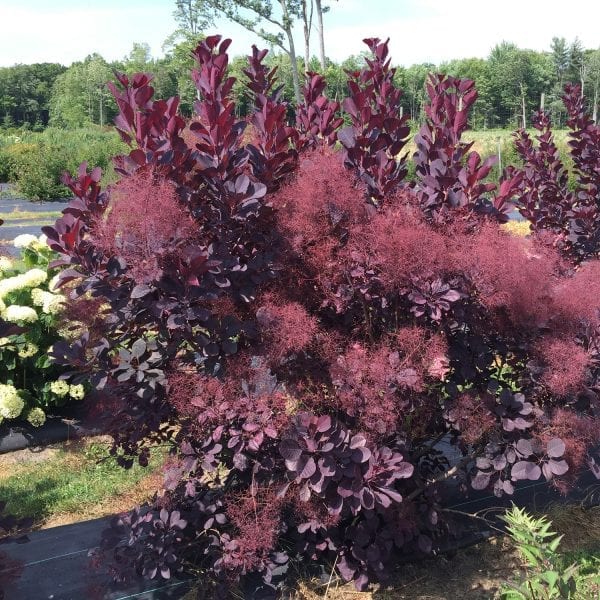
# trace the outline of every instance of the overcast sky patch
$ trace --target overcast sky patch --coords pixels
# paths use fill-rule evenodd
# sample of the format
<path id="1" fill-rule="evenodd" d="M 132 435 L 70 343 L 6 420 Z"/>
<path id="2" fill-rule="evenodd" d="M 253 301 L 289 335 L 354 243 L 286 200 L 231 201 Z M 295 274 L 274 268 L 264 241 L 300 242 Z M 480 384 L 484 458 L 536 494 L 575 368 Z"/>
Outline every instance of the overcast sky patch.
<path id="1" fill-rule="evenodd" d="M 498 4 L 477 0 L 340 0 L 332 3 L 331 13 L 326 14 L 326 46 L 328 55 L 337 62 L 364 49 L 361 40 L 366 37 L 389 37 L 394 64 L 407 65 L 426 62 L 435 64 L 455 58 L 487 56 L 494 45 L 504 40 L 514 42 L 520 47 L 541 50 L 548 50 L 553 36 L 565 37 L 570 42 L 577 36 L 586 48 L 600 47 L 600 3 L 596 0 L 571 0 L 566 4 L 557 0 L 504 0 Z M 148 42 L 155 57 L 161 56 L 163 41 L 177 28 L 172 15 L 174 2 L 167 0 L 105 0 L 101 2 L 80 0 L 0 0 L 0 65 L 5 66 L 18 63 L 57 62 L 68 65 L 96 51 L 109 61 L 124 58 L 130 51 L 134 42 Z M 240 27 L 222 20 L 215 26 L 215 31 L 233 38 L 232 54 L 246 54 L 252 42 L 261 45 L 260 40 Z M 299 31 L 297 37 L 298 55 L 302 54 L 302 38 Z M 313 49 L 316 55 L 317 42 L 315 33 Z"/>

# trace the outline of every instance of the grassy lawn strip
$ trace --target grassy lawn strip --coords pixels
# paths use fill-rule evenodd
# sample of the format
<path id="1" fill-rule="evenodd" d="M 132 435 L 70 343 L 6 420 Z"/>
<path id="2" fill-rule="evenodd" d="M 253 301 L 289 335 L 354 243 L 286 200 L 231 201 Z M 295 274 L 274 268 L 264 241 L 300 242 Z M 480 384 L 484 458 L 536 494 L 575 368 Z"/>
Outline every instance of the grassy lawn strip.
<path id="1" fill-rule="evenodd" d="M 9 228 L 7 227 L 19 229 L 20 228 L 35 228 L 41 230 L 42 227 L 48 225 L 53 224 L 47 220 L 26 221 L 18 222 L 11 222 L 5 220 L 4 227 Z M 34 235 L 39 236 L 41 233 L 41 231 L 31 233 Z M 12 240 L 10 240 L 10 244 L 12 245 Z"/>
<path id="2" fill-rule="evenodd" d="M 104 441 L 93 441 L 80 444 L 68 444 L 49 456 L 45 460 L 26 463 L 14 462 L 8 463 L 9 457 L 0 457 L 0 498 L 7 500 L 7 511 L 20 516 L 32 516 L 37 526 L 48 527 L 121 512 L 147 500 L 161 486 L 162 476 L 159 471 L 165 457 L 162 451 L 154 449 L 149 467 L 143 468 L 136 464 L 129 471 L 119 467 L 113 458 L 108 457 L 108 444 Z"/>
<path id="3" fill-rule="evenodd" d="M 23 220 L 56 220 L 63 214 L 59 211 L 27 211 L 13 210 L 15 211 L 0 213 L 0 216 L 5 219 L 5 222 L 9 222 Z"/>

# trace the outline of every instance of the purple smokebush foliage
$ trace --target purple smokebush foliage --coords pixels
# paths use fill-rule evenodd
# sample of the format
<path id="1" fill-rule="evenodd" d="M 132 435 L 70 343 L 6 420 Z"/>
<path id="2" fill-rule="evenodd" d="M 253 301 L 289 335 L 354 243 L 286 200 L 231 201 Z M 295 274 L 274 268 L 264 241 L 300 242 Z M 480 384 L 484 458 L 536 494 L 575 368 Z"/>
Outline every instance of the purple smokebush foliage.
<path id="1" fill-rule="evenodd" d="M 323 94 L 326 87 L 326 80 L 322 75 L 312 72 L 306 72 L 306 82 L 303 88 L 304 103 L 297 107 L 296 116 L 296 127 L 299 133 L 299 146 L 303 148 L 323 144 L 333 145 L 337 139 L 337 131 L 344 121 L 339 115 L 340 104 L 329 99 Z"/>
<path id="2" fill-rule="evenodd" d="M 227 73 L 229 41 L 211 35 L 195 49 L 196 116 L 188 125 L 176 114 L 177 100 L 156 101 L 147 75 L 119 76 L 117 128 L 133 150 L 115 160 L 123 179 L 101 191 L 98 171 L 82 167 L 77 177 L 64 179 L 76 197 L 53 228 L 44 229 L 64 268 L 62 279 L 75 298 L 88 294 L 104 303 L 97 324 L 75 344 L 55 344 L 53 360 L 73 366 L 73 378 L 92 378 L 99 404 L 112 414 L 113 452 L 126 468 L 136 460 L 146 464 L 151 444 L 169 444 L 174 455 L 165 472 L 165 491 L 152 505 L 131 513 L 106 538 L 106 550 L 116 557 L 118 569 L 166 579 L 186 569 L 202 573 L 222 598 L 238 585 L 247 598 L 278 595 L 291 561 L 310 560 L 363 588 L 388 576 L 398 554 L 430 553 L 453 529 L 443 513 L 442 487 L 450 477 L 504 496 L 521 480 L 572 481 L 593 460 L 588 451 L 600 435 L 597 383 L 599 307 L 598 263 L 591 261 L 577 271 L 564 269 L 559 254 L 536 238 L 516 239 L 499 229 L 514 201 L 524 210 L 534 172 L 507 173 L 499 188 L 487 180 L 491 166 L 461 140 L 476 93 L 472 82 L 435 75 L 429 79 L 426 121 L 417 137 L 417 182 L 405 183 L 407 127 L 399 112 L 400 90 L 395 88 L 386 41 L 365 40 L 372 54 L 362 71 L 348 74 L 351 96 L 342 103 L 351 124 L 343 129 L 338 105 L 326 97 L 323 77 L 309 72 L 294 127 L 288 124 L 273 72 L 262 63 L 266 52 L 253 48 L 245 74 L 255 109 L 248 122 L 237 120 Z M 591 194 L 593 171 L 585 145 L 592 142 L 591 124 L 581 120 L 575 141 L 587 192 Z M 435 442 L 449 439 L 460 458 L 452 465 Z M 560 358 L 565 347 L 577 360 L 566 366 Z"/>
<path id="3" fill-rule="evenodd" d="M 442 75 L 431 75 L 425 88 L 430 101 L 425 107 L 426 120 L 415 138 L 417 150 L 414 156 L 418 178 L 416 189 L 423 211 L 434 221 L 443 222 L 451 210 L 476 211 L 493 215 L 501 221 L 507 220 L 506 214 L 512 207 L 510 200 L 519 181 L 515 177 L 501 186 L 498 194 L 490 200 L 488 193 L 495 190 L 495 183 L 485 182 L 496 160 L 494 156 L 482 161 L 478 153 L 470 150 L 473 144 L 461 141 L 461 137 L 468 125 L 468 112 L 478 96 L 473 81 Z"/>
<path id="4" fill-rule="evenodd" d="M 246 145 L 251 169 L 254 176 L 265 184 L 268 192 L 276 191 L 287 175 L 296 169 L 298 157 L 296 148 L 299 133 L 294 127 L 288 126 L 286 117 L 287 103 L 281 101 L 281 89 L 276 87 L 276 67 L 268 71 L 262 61 L 267 54 L 266 50 L 259 51 L 253 46 L 253 54 L 248 57 L 249 67 L 243 71 L 248 79 L 248 88 L 254 99 L 254 110 L 251 115 L 250 121 L 257 143 Z"/>
<path id="5" fill-rule="evenodd" d="M 524 164 L 523 168 L 510 174 L 513 178 L 516 172 L 521 178 L 519 210 L 524 217 L 530 221 L 534 230 L 543 230 L 550 233 L 554 242 L 569 260 L 578 263 L 592 257 L 597 257 L 600 250 L 600 128 L 586 112 L 580 86 L 568 84 L 565 88 L 563 100 L 568 116 L 570 154 L 573 161 L 574 189 L 569 186 L 569 172 L 560 159 L 553 135 L 549 116 L 541 110 L 534 115 L 533 126 L 539 133 L 535 138 L 537 145 L 526 131 L 520 130 L 515 133 L 516 148 Z"/>
<path id="6" fill-rule="evenodd" d="M 358 72 L 348 72 L 348 85 L 351 95 L 343 101 L 344 111 L 350 116 L 352 124 L 339 130 L 338 139 L 344 148 L 345 164 L 352 169 L 366 186 L 366 194 L 371 201 L 380 202 L 398 186 L 407 173 L 405 159 L 398 156 L 408 141 L 409 129 L 407 125 L 408 115 L 400 117 L 400 100 L 402 93 L 393 83 L 395 69 L 391 68 L 388 46 L 389 39 L 383 42 L 376 38 L 364 40 L 372 53 L 372 57 L 366 59 L 367 67 Z"/>

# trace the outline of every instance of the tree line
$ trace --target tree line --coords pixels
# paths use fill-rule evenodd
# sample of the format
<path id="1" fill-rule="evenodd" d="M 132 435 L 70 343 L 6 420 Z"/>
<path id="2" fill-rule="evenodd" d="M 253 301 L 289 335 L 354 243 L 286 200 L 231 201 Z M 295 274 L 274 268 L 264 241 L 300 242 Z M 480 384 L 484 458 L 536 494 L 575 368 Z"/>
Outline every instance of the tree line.
<path id="1" fill-rule="evenodd" d="M 71 128 L 92 124 L 105 125 L 110 123 L 116 114 L 116 106 L 105 84 L 114 77 L 115 70 L 131 73 L 139 71 L 153 72 L 156 97 L 180 96 L 183 114 L 190 116 L 197 93 L 188 75 L 193 66 L 191 51 L 220 14 L 256 33 L 273 50 L 267 58 L 268 66 L 277 66 L 285 99 L 293 105 L 297 100 L 304 71 L 317 71 L 326 75 L 329 96 L 337 100 L 347 95 L 346 71 L 359 70 L 365 57 L 354 54 L 338 64 L 325 56 L 325 39 L 323 31 L 323 13 L 329 9 L 318 0 L 275 0 L 281 10 L 275 11 L 271 2 L 252 0 L 175 0 L 175 15 L 179 27 L 165 43 L 163 57 L 153 58 L 147 43 L 135 43 L 130 53 L 121 60 L 109 62 L 97 53 L 67 67 L 52 62 L 0 68 L 0 123 L 7 127 L 24 127 L 42 129 L 48 125 Z M 486 58 L 457 58 L 440 64 L 425 63 L 398 67 L 394 81 L 404 92 L 401 103 L 402 111 L 416 122 L 421 122 L 425 95 L 425 78 L 432 71 L 475 80 L 480 95 L 470 115 L 473 128 L 488 128 L 526 126 L 533 111 L 542 106 L 550 113 L 557 127 L 563 125 L 566 117 L 561 100 L 563 85 L 570 80 L 580 83 L 586 93 L 592 114 L 596 121 L 600 89 L 600 49 L 585 49 L 578 39 L 571 41 L 555 37 L 546 52 L 523 49 L 510 42 L 503 42 L 495 46 Z M 238 109 L 242 115 L 249 109 L 249 102 L 242 84 L 246 62 L 245 55 L 232 59 L 230 71 L 239 81 L 234 89 Z M 291 27 L 296 20 L 301 22 L 304 35 L 304 56 L 297 56 Z M 318 56 L 311 54 L 311 35 L 314 20 L 319 37 Z"/>

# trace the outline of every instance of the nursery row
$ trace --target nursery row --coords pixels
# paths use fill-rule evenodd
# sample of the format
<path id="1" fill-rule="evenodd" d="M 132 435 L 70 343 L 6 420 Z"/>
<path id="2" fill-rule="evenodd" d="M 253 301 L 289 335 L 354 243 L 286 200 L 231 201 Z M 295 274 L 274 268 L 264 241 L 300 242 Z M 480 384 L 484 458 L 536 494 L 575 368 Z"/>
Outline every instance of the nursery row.
<path id="1" fill-rule="evenodd" d="M 111 159 L 125 148 L 114 132 L 91 126 L 87 129 L 75 130 L 47 129 L 42 133 L 26 132 L 0 134 L 0 182 L 8 182 L 16 185 L 15 193 L 19 196 L 38 201 L 51 201 L 70 196 L 70 191 L 60 182 L 64 171 L 74 172 L 82 161 L 101 167 L 104 172 L 103 183 L 109 183 L 115 180 Z M 510 165 L 517 166 L 522 164 L 515 147 L 512 130 L 465 131 L 464 140 L 474 143 L 474 148 L 484 158 L 494 158 L 498 159 L 488 177 L 490 181 L 497 182 L 501 174 L 501 167 Z M 559 155 L 566 165 L 571 165 L 565 130 L 559 130 L 556 136 Z M 406 148 L 411 155 L 415 151 L 414 136 L 418 130 L 414 130 Z M 408 163 L 407 180 L 415 181 L 414 164 Z"/>

